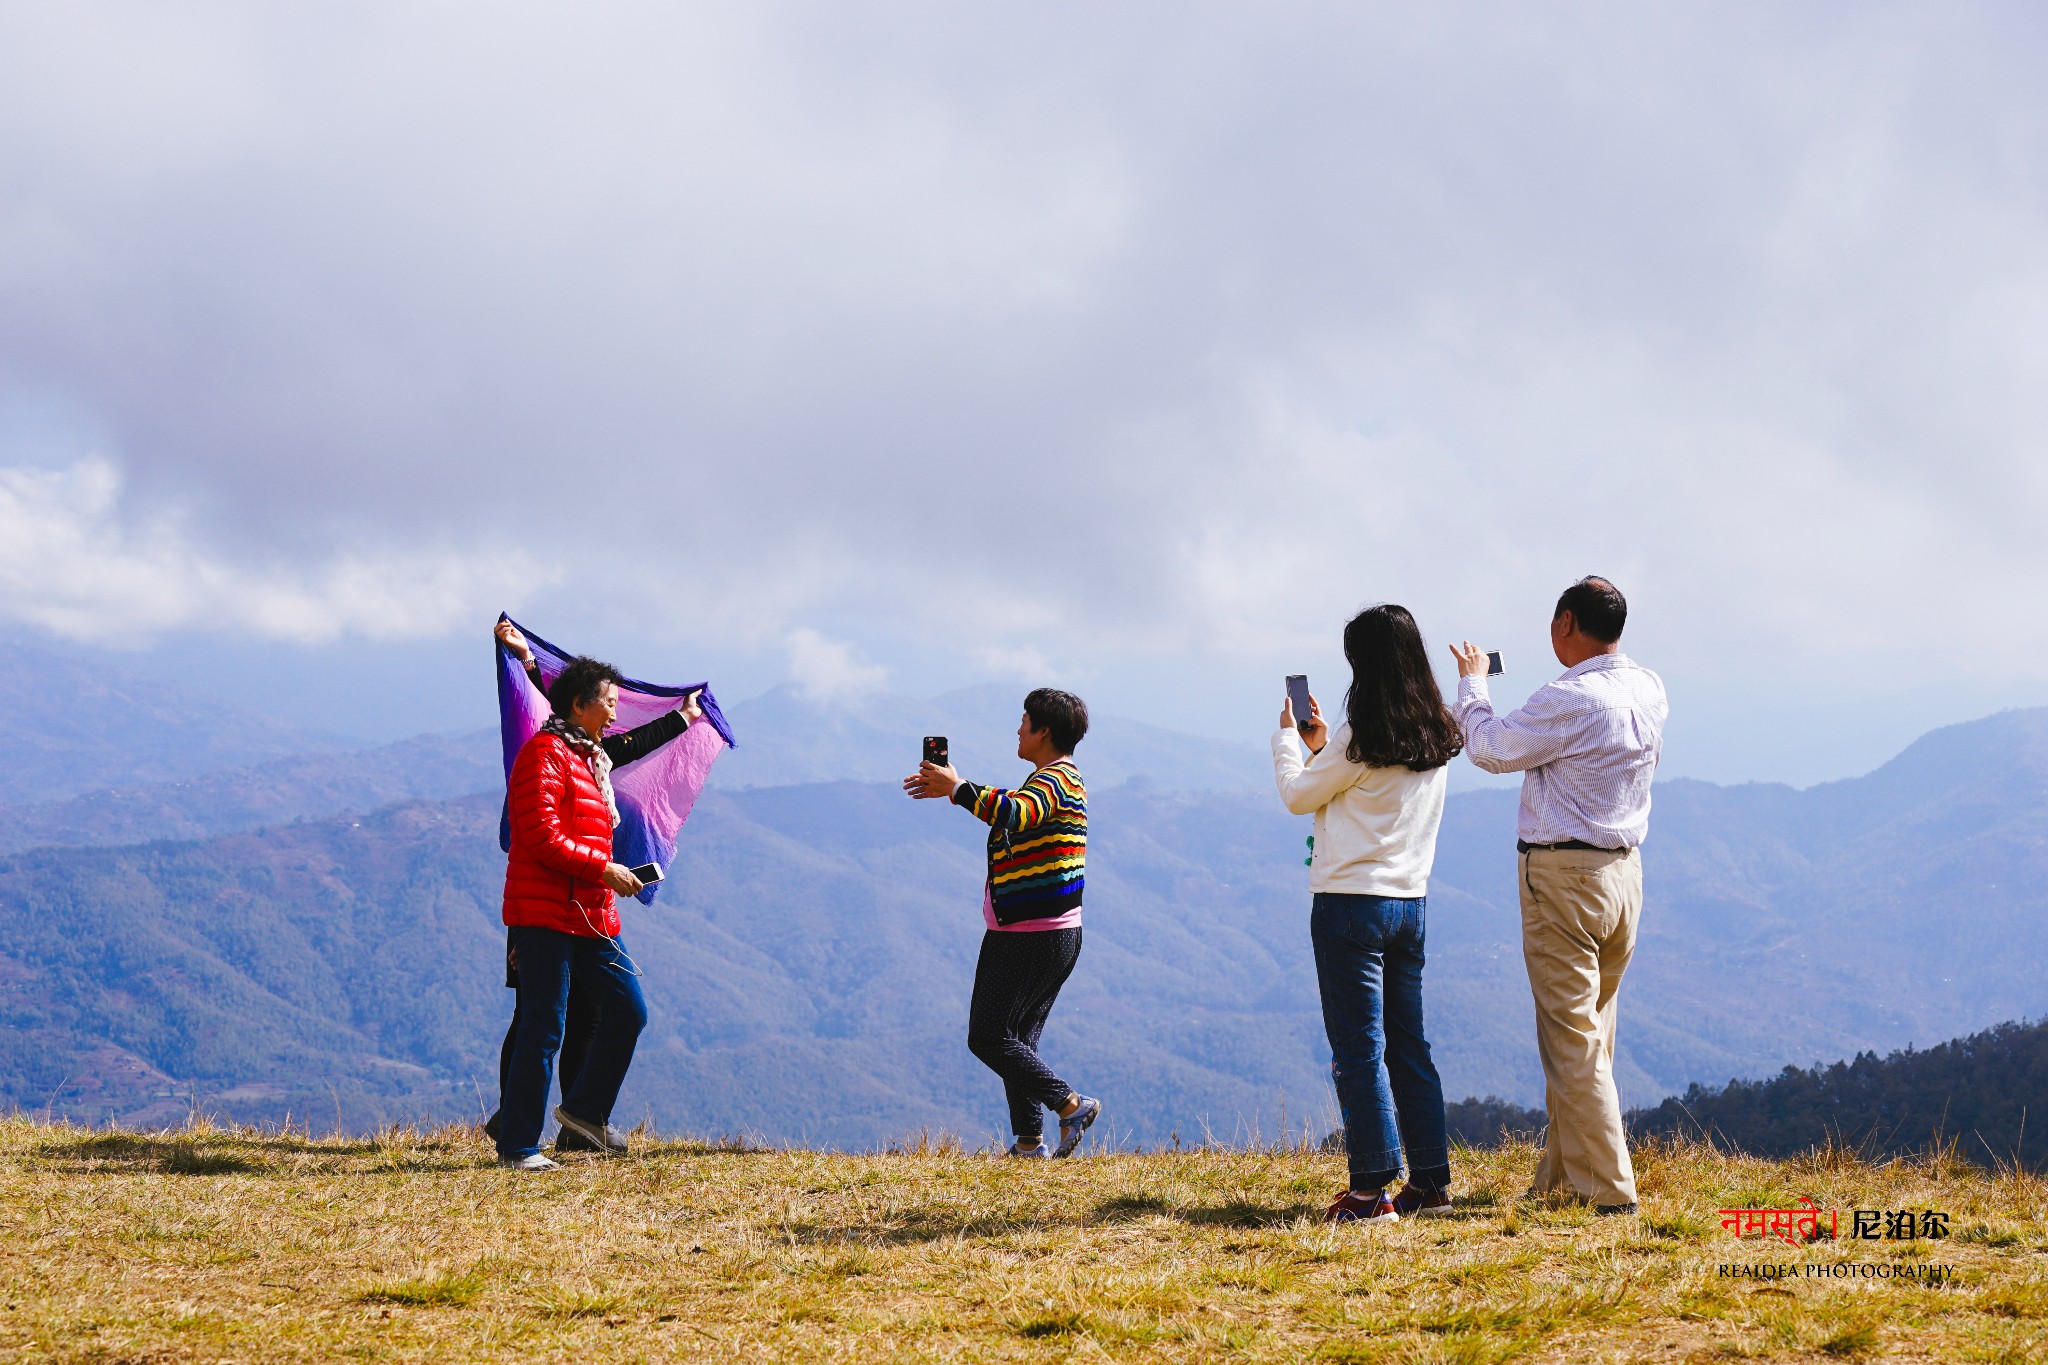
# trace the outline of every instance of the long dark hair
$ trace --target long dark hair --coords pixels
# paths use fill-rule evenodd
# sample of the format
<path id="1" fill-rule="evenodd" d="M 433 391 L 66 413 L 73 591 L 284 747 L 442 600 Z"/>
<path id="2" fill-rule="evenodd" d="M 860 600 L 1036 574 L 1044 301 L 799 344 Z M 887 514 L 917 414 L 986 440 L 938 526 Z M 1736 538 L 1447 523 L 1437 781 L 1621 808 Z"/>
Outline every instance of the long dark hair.
<path id="1" fill-rule="evenodd" d="M 1351 733 L 1346 756 L 1353 762 L 1376 767 L 1404 766 L 1417 773 L 1443 766 L 1463 750 L 1460 728 L 1446 705 L 1430 667 L 1425 644 L 1413 616 L 1400 605 L 1382 604 L 1363 609 L 1346 626 L 1343 637 L 1344 653 L 1354 672 L 1344 700 Z"/>

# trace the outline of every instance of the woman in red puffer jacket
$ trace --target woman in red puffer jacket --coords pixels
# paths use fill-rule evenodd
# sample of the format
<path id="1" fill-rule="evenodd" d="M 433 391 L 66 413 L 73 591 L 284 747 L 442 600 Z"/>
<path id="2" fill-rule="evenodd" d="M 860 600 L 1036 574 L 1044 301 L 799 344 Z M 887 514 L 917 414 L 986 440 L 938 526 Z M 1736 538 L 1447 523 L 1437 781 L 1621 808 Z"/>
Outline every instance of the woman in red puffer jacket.
<path id="1" fill-rule="evenodd" d="M 678 708 L 625 732 L 606 731 L 598 740 L 615 769 L 649 756 L 680 736 L 703 714 L 693 691 Z M 582 1063 L 589 1053 L 598 1028 L 598 1015 L 588 1000 L 575 990 L 573 980 L 566 1013 L 565 1032 L 556 1057 L 555 1073 L 560 1094 L 566 1098 L 573 1088 Z M 536 691 L 545 696 L 548 692 L 535 655 L 517 626 L 508 619 L 501 619 L 494 628 L 494 636 L 521 664 Z M 516 1043 L 519 1017 L 514 1013 L 500 1049 L 499 1073 L 503 1089 Z M 556 1136 L 556 1151 L 596 1150 L 572 1129 L 562 1129 Z M 506 988 L 517 990 L 517 964 L 510 950 L 508 927 Z M 495 1142 L 500 1132 L 500 1115 L 494 1111 L 482 1124 L 485 1135 Z M 509 796 L 506 821 L 509 829 Z"/>
<path id="2" fill-rule="evenodd" d="M 582 656 L 567 663 L 549 693 L 554 714 L 518 754 L 507 786 L 511 841 L 502 913 L 512 954 L 518 963 L 518 1031 L 502 1087 L 497 1145 L 500 1163 L 520 1170 L 548 1170 L 556 1165 L 538 1150 L 554 1061 L 561 1044 L 571 984 L 596 1007 L 600 1023 L 588 1058 L 555 1115 L 560 1124 L 608 1154 L 625 1151 L 625 1141 L 608 1122 L 647 1016 L 637 971 L 620 940 L 615 895 L 637 895 L 641 882 L 612 858 L 612 832 L 619 818 L 610 785 L 611 762 L 600 741 L 615 718 L 619 673 L 608 664 Z"/>
<path id="3" fill-rule="evenodd" d="M 520 750 L 508 782 L 512 845 L 508 859 L 502 913 L 506 926 L 529 926 L 588 936 L 616 936 L 620 929 L 613 887 L 605 876 L 611 867 L 613 817 L 590 761 L 558 733 L 543 728 Z M 618 867 L 620 890 L 632 874 Z"/>

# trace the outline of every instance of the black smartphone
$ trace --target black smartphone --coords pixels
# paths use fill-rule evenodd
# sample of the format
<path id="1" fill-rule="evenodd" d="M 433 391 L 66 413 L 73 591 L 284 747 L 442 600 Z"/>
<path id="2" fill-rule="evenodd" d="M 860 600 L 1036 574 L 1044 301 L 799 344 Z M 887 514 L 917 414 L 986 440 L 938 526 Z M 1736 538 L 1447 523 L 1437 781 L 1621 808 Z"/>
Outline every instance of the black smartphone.
<path id="1" fill-rule="evenodd" d="M 1286 689 L 1296 720 L 1298 730 L 1310 723 L 1311 713 L 1311 703 L 1306 675 L 1295 674 L 1286 676 Z"/>
<path id="2" fill-rule="evenodd" d="M 1502 661 L 1502 654 L 1498 651 L 1488 651 L 1488 670 L 1487 677 L 1504 675 L 1504 667 Z"/>
<path id="3" fill-rule="evenodd" d="M 922 742 L 923 761 L 942 767 L 949 766 L 948 738 L 944 736 L 925 736 Z"/>
<path id="4" fill-rule="evenodd" d="M 650 862 L 630 869 L 631 873 L 645 886 L 654 884 L 663 880 L 663 871 L 658 864 Z"/>

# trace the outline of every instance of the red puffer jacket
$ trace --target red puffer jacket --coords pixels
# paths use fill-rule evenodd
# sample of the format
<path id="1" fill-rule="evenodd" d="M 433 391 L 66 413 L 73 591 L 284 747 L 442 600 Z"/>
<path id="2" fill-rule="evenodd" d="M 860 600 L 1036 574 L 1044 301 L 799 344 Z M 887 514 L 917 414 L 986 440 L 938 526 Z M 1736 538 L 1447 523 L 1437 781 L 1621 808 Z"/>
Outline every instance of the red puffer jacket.
<path id="1" fill-rule="evenodd" d="M 558 736 L 544 731 L 530 739 L 517 754 L 508 785 L 511 840 L 501 917 L 507 926 L 531 926 L 591 937 L 619 934 L 620 925 L 613 892 L 602 883 L 602 871 L 611 860 L 612 819 L 587 761 Z"/>

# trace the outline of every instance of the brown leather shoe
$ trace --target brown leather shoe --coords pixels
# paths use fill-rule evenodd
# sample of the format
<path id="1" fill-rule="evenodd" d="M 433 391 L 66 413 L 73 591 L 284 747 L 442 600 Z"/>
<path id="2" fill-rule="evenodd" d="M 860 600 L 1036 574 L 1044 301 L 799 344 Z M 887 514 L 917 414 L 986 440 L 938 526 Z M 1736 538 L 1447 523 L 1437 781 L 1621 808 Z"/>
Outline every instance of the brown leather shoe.
<path id="1" fill-rule="evenodd" d="M 1452 1197 L 1446 1189 L 1425 1190 L 1409 1183 L 1391 1200 L 1395 1210 L 1402 1218 L 1410 1218 L 1445 1215 L 1452 1212 L 1454 1206 Z"/>

